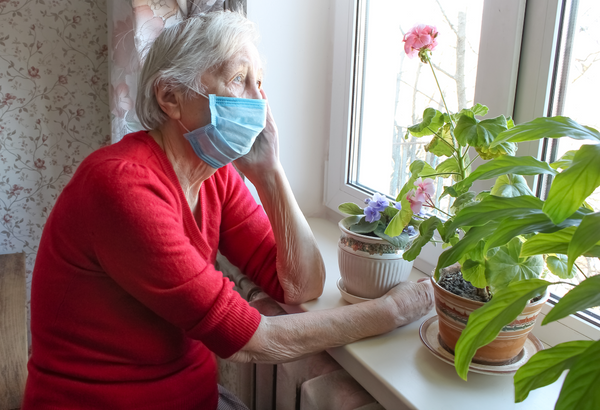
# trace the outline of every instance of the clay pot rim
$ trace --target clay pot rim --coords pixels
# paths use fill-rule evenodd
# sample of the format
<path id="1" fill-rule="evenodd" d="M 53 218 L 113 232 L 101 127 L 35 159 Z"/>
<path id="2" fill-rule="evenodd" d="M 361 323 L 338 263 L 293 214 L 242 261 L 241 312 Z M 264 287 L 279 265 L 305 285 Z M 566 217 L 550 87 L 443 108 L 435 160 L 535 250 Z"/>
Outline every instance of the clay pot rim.
<path id="1" fill-rule="evenodd" d="M 389 242 L 382 238 L 364 235 L 350 231 L 345 225 L 350 225 L 349 221 L 356 222 L 362 217 L 357 215 L 353 216 L 352 215 L 342 219 L 338 223 L 339 228 L 343 233 L 351 235 L 364 239 L 365 242 L 370 243 L 374 243 L 389 244 L 392 246 Z M 410 242 L 413 242 L 420 235 L 418 231 L 415 235 L 409 237 Z"/>
<path id="2" fill-rule="evenodd" d="M 433 276 L 431 276 L 430 279 L 434 287 L 434 290 L 438 290 L 443 293 L 448 294 L 460 299 L 482 306 L 486 304 L 486 302 L 477 301 L 457 295 L 445 289 L 439 285 Z M 542 296 L 540 300 L 532 303 L 528 302 L 526 306 L 530 307 L 531 306 L 536 306 L 540 304 L 544 303 L 548 300 L 550 292 L 547 287 L 545 292 Z"/>

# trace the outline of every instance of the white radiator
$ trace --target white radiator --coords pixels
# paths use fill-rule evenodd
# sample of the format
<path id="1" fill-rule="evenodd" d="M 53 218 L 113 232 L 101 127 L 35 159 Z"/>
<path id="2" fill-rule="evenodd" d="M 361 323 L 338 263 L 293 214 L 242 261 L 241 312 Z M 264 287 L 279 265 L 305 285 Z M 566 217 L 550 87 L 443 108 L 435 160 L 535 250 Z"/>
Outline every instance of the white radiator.
<path id="1" fill-rule="evenodd" d="M 326 353 L 324 352 L 301 360 L 277 365 L 249 364 L 240 364 L 218 359 L 220 383 L 238 397 L 252 410 L 380 410 L 384 408 Z M 217 259 L 219 269 L 235 283 L 235 289 L 254 307 L 264 316 L 273 316 L 287 313 L 276 302 L 263 292 L 220 254 Z"/>

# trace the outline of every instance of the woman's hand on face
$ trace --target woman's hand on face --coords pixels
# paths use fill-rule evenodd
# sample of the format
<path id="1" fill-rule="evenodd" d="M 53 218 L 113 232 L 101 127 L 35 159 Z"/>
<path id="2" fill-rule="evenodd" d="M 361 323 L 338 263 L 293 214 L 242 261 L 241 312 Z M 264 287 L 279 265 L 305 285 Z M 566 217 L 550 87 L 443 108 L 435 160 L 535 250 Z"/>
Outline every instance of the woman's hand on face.
<path id="1" fill-rule="evenodd" d="M 249 153 L 233 162 L 237 168 L 252 181 L 253 177 L 272 170 L 279 166 L 279 161 L 278 130 L 269 105 L 267 101 L 267 111 L 266 126 L 256 139 Z M 263 98 L 267 100 L 266 94 L 262 88 L 260 91 Z"/>

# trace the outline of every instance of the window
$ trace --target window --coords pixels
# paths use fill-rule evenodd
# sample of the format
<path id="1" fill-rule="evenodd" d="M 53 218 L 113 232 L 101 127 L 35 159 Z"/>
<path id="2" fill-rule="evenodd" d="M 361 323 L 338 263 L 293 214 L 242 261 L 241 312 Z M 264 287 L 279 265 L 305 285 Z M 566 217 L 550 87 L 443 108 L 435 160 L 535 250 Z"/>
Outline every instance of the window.
<path id="1" fill-rule="evenodd" d="M 507 2 L 502 0 L 473 1 L 437 0 L 419 2 L 418 6 L 391 0 L 336 0 L 336 14 L 330 144 L 325 197 L 326 205 L 335 211 L 341 202 L 360 202 L 368 194 L 378 191 L 394 196 L 402 185 L 407 165 L 415 158 L 428 159 L 423 149 L 425 141 L 403 140 L 405 128 L 419 120 L 424 107 L 439 104 L 431 80 L 421 81 L 415 88 L 416 78 L 431 74 L 419 61 L 406 58 L 402 49 L 402 32 L 419 23 L 436 25 L 441 34 L 440 41 L 449 41 L 434 51 L 434 62 L 440 61 L 438 75 L 448 96 L 455 90 L 450 103 L 450 110 L 480 102 L 491 108 L 488 116 L 512 116 L 518 124 L 543 115 L 566 115 L 583 124 L 600 128 L 593 102 L 600 78 L 600 4 L 595 0 L 536 0 Z M 576 148 L 578 142 L 536 142 L 519 144 L 519 155 L 530 155 L 552 161 L 567 150 Z M 415 268 L 431 273 L 442 250 L 430 244 L 415 262 Z M 598 260 L 581 260 L 580 266 L 588 274 L 599 273 Z M 540 196 L 548 182 L 531 178 L 530 186 L 538 186 Z M 598 192 L 592 205 L 597 211 L 600 197 Z M 456 61 L 464 55 L 464 67 L 457 66 Z M 466 40 L 461 44 L 462 32 Z"/>
<path id="2" fill-rule="evenodd" d="M 471 105 L 475 101 L 485 101 L 491 113 L 511 115 L 516 85 L 520 39 L 524 14 L 524 1 L 507 2 L 500 0 L 426 0 L 414 4 L 393 0 L 336 0 L 336 15 L 330 145 L 325 204 L 335 211 L 342 202 L 361 202 L 368 193 L 381 192 L 394 197 L 406 181 L 410 162 L 417 158 L 424 159 L 435 165 L 436 157 L 429 157 L 424 149 L 428 140 L 404 139 L 406 128 L 419 120 L 425 107 L 442 104 L 430 70 L 417 59 L 408 59 L 403 51 L 402 35 L 416 24 L 436 25 L 440 33 L 440 44 L 434 54 L 438 76 L 451 110 Z M 431 272 L 442 249 L 429 244 L 414 265 L 422 270 Z M 504 36 L 494 35 L 501 30 Z M 481 31 L 482 25 L 490 29 Z"/>
<path id="3" fill-rule="evenodd" d="M 561 115 L 567 116 L 582 124 L 600 129 L 600 120 L 595 111 L 595 106 L 589 98 L 591 89 L 600 91 L 598 84 L 600 80 L 600 3 L 594 0 L 564 0 L 556 4 L 558 18 L 555 31 L 557 40 L 554 49 L 554 58 L 551 65 L 549 81 L 550 85 L 544 114 L 550 116 Z M 569 139 L 543 141 L 541 148 L 541 157 L 550 162 L 557 160 L 568 151 L 577 149 L 587 142 Z M 580 257 L 577 261 L 578 270 L 575 278 L 567 281 L 578 283 L 588 276 L 600 274 L 600 261 L 596 258 Z M 537 195 L 544 198 L 552 178 L 544 178 L 538 181 Z M 597 189 L 588 204 L 596 211 L 600 211 L 600 189 Z M 567 285 L 553 286 L 553 293 L 560 297 L 564 295 L 571 287 Z M 600 308 L 596 308 L 591 310 L 600 318 Z M 524 88 L 523 92 L 529 92 Z"/>
<path id="4" fill-rule="evenodd" d="M 481 1 L 458 0 L 448 1 L 424 0 L 417 3 L 408 3 L 389 0 L 385 1 L 364 1 L 360 3 L 359 26 L 358 30 L 362 35 L 357 44 L 354 81 L 356 93 L 352 121 L 354 144 L 350 147 L 349 182 L 368 191 L 377 191 L 395 198 L 409 176 L 409 165 L 416 159 L 425 160 L 435 168 L 441 159 L 426 152 L 425 148 L 432 138 L 428 137 L 404 139 L 408 127 L 420 121 L 424 108 L 433 107 L 443 111 L 443 103 L 429 66 L 421 63 L 418 58 L 409 59 L 403 51 L 403 35 L 414 26 L 423 22 L 416 19 L 420 10 L 428 10 L 426 24 L 437 26 L 439 45 L 434 52 L 438 80 L 444 92 L 444 96 L 449 109 L 453 112 L 473 105 L 483 5 Z M 439 178 L 436 193 L 443 190 L 443 181 Z M 444 197 L 443 210 L 449 207 L 449 197 Z"/>

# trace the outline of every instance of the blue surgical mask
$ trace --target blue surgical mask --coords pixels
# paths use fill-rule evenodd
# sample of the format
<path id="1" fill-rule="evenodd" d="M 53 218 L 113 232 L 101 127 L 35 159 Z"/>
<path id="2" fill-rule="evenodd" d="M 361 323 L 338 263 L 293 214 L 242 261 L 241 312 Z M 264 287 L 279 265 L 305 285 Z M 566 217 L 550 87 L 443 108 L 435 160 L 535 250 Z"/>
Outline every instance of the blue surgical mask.
<path id="1" fill-rule="evenodd" d="M 247 154 L 250 150 L 256 138 L 264 128 L 266 123 L 267 102 L 263 99 L 248 99 L 218 96 L 211 94 L 207 97 L 203 94 L 199 93 L 209 100 L 209 104 L 211 115 L 211 123 L 203 127 L 190 131 L 181 124 L 188 131 L 184 136 L 189 141 L 198 157 L 214 168 L 219 168 Z"/>

